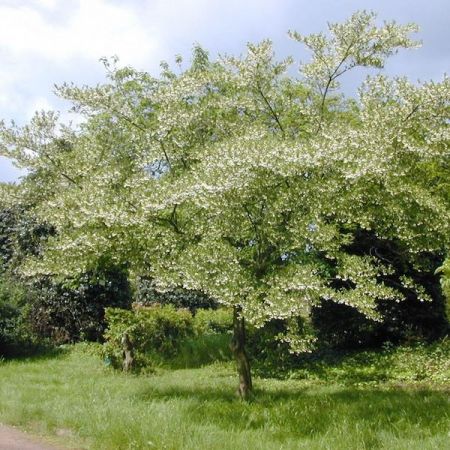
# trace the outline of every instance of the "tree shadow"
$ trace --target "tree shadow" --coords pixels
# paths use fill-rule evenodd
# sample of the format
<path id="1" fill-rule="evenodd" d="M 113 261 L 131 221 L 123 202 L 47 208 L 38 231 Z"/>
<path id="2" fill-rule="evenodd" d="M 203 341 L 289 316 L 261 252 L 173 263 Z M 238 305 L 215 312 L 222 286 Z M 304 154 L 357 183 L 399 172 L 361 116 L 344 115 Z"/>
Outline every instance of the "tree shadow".
<path id="1" fill-rule="evenodd" d="M 299 355 L 291 355 L 286 361 L 280 361 L 275 358 L 273 360 L 253 361 L 254 373 L 263 378 L 269 377 L 279 379 L 292 378 L 292 374 L 297 379 L 316 379 L 331 382 L 339 382 L 351 384 L 366 382 L 384 382 L 390 379 L 390 359 L 383 356 L 383 348 L 369 351 L 357 350 L 319 350 L 311 353 Z"/>
<path id="2" fill-rule="evenodd" d="M 395 433 L 416 429 L 428 436 L 442 433 L 448 426 L 449 412 L 448 395 L 442 391 L 424 390 L 411 391 L 402 389 L 337 387 L 333 390 L 327 387 L 297 390 L 285 389 L 257 389 L 252 399 L 247 402 L 240 401 L 229 387 L 187 386 L 175 386 L 154 388 L 140 394 L 137 399 L 142 402 L 185 400 L 188 407 L 189 420 L 196 422 L 199 426 L 212 425 L 228 430 L 240 431 L 245 430 L 271 430 L 274 437 L 283 440 L 286 435 L 297 438 L 325 435 L 341 427 L 347 427 L 350 431 L 356 429 L 369 428 L 371 434 L 388 431 Z"/>

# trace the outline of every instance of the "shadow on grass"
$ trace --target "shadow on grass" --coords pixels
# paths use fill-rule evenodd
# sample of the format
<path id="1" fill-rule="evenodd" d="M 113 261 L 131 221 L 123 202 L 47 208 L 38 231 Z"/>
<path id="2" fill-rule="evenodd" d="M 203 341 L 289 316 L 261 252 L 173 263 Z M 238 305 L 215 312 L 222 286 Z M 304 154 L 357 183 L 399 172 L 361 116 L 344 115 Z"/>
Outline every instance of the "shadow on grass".
<path id="1" fill-rule="evenodd" d="M 366 434 L 388 431 L 395 433 L 409 433 L 413 429 L 423 435 L 430 436 L 441 433 L 447 429 L 450 416 L 448 396 L 443 392 L 428 390 L 416 391 L 337 387 L 333 392 L 315 388 L 298 390 L 256 390 L 254 397 L 250 402 L 240 402 L 227 385 L 223 389 L 203 386 L 172 386 L 168 388 L 159 388 L 148 391 L 139 396 L 140 401 L 155 401 L 185 400 L 189 406 L 187 412 L 190 420 L 202 425 L 214 425 L 224 429 L 237 431 L 249 429 L 256 430 L 269 429 L 282 440 L 286 432 L 292 437 L 302 438 L 332 433 L 341 427 L 351 430 L 356 429 L 367 429 Z"/>
<path id="2" fill-rule="evenodd" d="M 352 382 L 375 381 L 386 381 L 388 377 L 389 367 L 389 360 L 380 358 L 383 354 L 383 349 L 378 349 L 369 351 L 351 350 L 327 350 L 317 351 L 300 355 L 283 355 L 279 358 L 275 357 L 263 359 L 256 359 L 252 360 L 252 369 L 255 374 L 263 378 L 267 377 L 281 379 L 291 378 L 293 372 L 297 372 L 298 378 L 302 378 L 302 373 L 307 378 L 319 379 L 328 381 L 333 373 L 333 369 L 340 369 L 345 366 L 346 373 L 345 378 Z M 371 368 L 365 373 L 360 369 Z"/>

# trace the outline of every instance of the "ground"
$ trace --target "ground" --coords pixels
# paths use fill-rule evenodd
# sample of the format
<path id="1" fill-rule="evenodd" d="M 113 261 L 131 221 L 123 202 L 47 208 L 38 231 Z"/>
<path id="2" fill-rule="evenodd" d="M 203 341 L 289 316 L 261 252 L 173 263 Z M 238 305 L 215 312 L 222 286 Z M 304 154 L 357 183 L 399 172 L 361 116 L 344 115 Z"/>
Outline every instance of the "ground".
<path id="1" fill-rule="evenodd" d="M 0 450 L 60 450 L 62 448 L 51 445 L 43 440 L 43 439 L 35 436 L 31 436 L 13 427 L 0 424 Z"/>
<path id="2" fill-rule="evenodd" d="M 54 443 L 66 448 L 99 450 L 154 449 L 250 449 L 317 449 L 350 450 L 373 449 L 406 450 L 447 449 L 450 438 L 449 345 L 385 351 L 381 354 L 368 352 L 326 362 L 320 360 L 286 374 L 284 379 L 255 377 L 255 398 L 247 403 L 235 398 L 236 376 L 232 361 L 215 362 L 204 366 L 179 369 L 160 367 L 153 372 L 127 376 L 106 366 L 96 352 L 88 346 L 71 347 L 55 355 L 0 363 L 0 421 L 17 426 L 37 435 L 52 437 Z"/>

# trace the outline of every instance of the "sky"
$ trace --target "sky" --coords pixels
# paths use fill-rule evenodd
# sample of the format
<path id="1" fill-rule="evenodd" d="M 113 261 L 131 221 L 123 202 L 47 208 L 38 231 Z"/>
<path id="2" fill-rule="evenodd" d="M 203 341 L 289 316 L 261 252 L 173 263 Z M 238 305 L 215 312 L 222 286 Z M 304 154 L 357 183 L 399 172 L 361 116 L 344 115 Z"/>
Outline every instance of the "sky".
<path id="1" fill-rule="evenodd" d="M 450 67 L 450 0 L 120 0 L 0 0 L 0 119 L 25 124 L 36 110 L 60 110 L 62 121 L 70 121 L 69 106 L 54 95 L 54 85 L 66 82 L 93 85 L 105 81 L 105 73 L 99 58 L 118 55 L 121 64 L 128 65 L 157 74 L 161 60 L 174 61 L 174 55 L 179 54 L 188 60 L 193 44 L 200 43 L 213 57 L 219 54 L 243 54 L 247 43 L 269 38 L 273 41 L 276 53 L 280 58 L 291 54 L 297 60 L 307 60 L 307 55 L 299 44 L 287 38 L 287 30 L 296 30 L 303 34 L 324 31 L 328 22 L 343 21 L 358 9 L 375 10 L 380 20 L 395 20 L 399 23 L 416 22 L 421 29 L 416 38 L 422 40 L 423 46 L 417 50 L 405 50 L 391 59 L 384 70 L 390 75 L 405 75 L 414 80 L 440 80 Z M 7 159 L 0 157 L 0 181 L 17 181 L 22 173 Z"/>

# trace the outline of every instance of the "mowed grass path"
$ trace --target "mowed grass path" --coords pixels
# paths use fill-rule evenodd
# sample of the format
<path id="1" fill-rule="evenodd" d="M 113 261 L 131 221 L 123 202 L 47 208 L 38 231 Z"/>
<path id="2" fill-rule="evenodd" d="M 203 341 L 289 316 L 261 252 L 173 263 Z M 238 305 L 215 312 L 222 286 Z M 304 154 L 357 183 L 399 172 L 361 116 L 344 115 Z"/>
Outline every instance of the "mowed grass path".
<path id="1" fill-rule="evenodd" d="M 196 369 L 158 370 L 155 374 L 125 375 L 104 367 L 100 359 L 79 346 L 60 355 L 0 363 L 0 422 L 17 425 L 34 433 L 56 436 L 55 440 L 69 448 L 104 449 L 304 449 L 450 449 L 450 410 L 449 395 L 445 388 L 420 387 L 416 385 L 397 387 L 388 384 L 358 385 L 332 383 L 316 380 L 293 380 L 255 379 L 255 400 L 245 403 L 235 398 L 236 377 L 232 363 L 218 363 Z"/>

